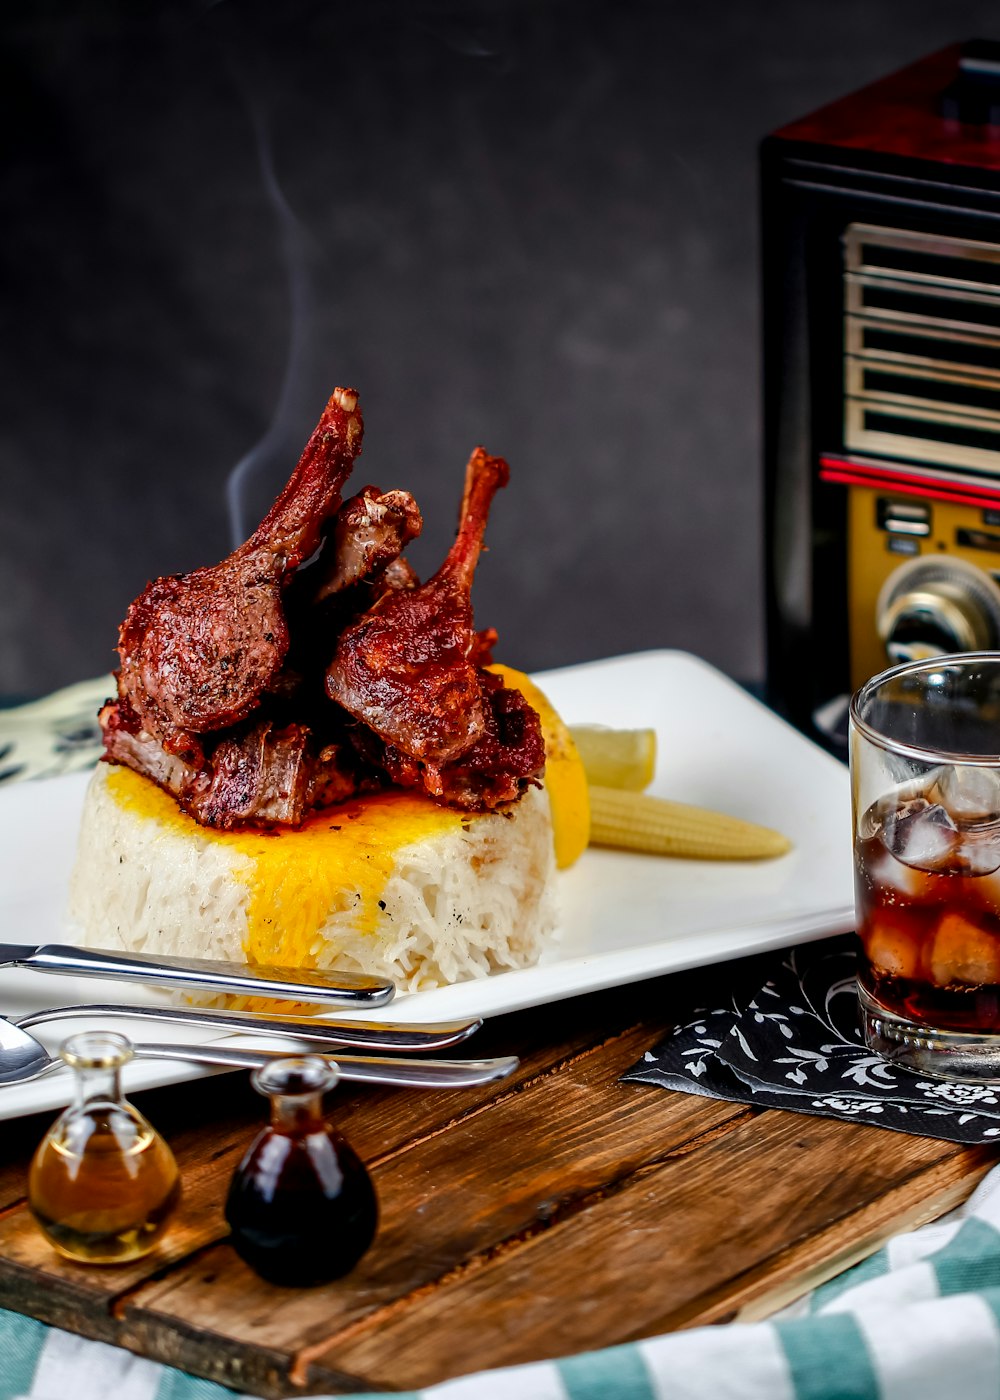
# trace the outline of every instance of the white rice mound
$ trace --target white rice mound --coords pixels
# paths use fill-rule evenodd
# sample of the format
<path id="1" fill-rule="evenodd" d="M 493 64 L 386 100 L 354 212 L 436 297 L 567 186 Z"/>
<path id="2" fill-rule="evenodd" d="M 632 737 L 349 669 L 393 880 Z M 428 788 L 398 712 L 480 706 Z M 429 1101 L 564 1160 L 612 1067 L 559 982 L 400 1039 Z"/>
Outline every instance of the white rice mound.
<path id="1" fill-rule="evenodd" d="M 532 787 L 508 812 L 475 815 L 456 828 L 400 847 L 383 893 L 375 933 L 358 931 L 353 913 L 359 897 L 355 889 L 340 889 L 308 948 L 306 966 L 364 973 L 393 980 L 401 991 L 426 990 L 536 963 L 556 929 L 555 869 L 548 795 Z M 86 794 L 68 910 L 85 946 L 247 963 L 250 857 L 215 839 L 213 831 L 190 824 L 183 830 L 135 812 L 115 799 L 108 786 L 112 767 L 99 763 Z"/>

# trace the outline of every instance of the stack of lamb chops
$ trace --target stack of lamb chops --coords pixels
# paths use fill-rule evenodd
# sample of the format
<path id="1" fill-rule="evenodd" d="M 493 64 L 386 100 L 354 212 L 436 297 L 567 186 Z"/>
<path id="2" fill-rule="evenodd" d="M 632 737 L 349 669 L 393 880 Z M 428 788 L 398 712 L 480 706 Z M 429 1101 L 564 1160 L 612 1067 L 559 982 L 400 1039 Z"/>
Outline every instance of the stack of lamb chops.
<path id="1" fill-rule="evenodd" d="M 522 696 L 486 669 L 496 633 L 474 631 L 470 592 L 492 498 L 508 479 L 507 463 L 477 447 L 468 464 L 458 535 L 442 567 L 422 585 L 401 552 L 423 527 L 420 511 L 409 492 L 368 487 L 342 504 L 341 489 L 361 448 L 363 427 L 355 390 L 335 390 L 287 485 L 252 537 L 218 565 L 154 580 L 132 604 L 119 632 L 118 696 L 100 711 L 107 760 L 129 766 L 166 789 L 201 824 L 221 828 L 299 824 L 311 811 L 391 785 L 422 790 L 441 803 L 482 812 L 515 800 L 543 772 L 545 753 L 538 716 Z"/>

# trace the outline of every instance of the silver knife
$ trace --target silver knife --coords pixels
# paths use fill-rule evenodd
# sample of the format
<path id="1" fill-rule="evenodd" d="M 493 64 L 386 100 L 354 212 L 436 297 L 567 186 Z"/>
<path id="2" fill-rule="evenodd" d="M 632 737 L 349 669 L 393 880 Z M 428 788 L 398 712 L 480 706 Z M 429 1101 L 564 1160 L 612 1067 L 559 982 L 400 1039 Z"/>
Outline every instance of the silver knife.
<path id="1" fill-rule="evenodd" d="M 0 967 L 24 968 L 37 972 L 71 976 L 90 976 L 215 993 L 239 994 L 344 1007 L 376 1007 L 386 1005 L 394 996 L 395 986 L 388 981 L 359 974 L 243 965 L 205 959 L 128 953 L 53 944 L 35 945 L 0 944 Z"/>

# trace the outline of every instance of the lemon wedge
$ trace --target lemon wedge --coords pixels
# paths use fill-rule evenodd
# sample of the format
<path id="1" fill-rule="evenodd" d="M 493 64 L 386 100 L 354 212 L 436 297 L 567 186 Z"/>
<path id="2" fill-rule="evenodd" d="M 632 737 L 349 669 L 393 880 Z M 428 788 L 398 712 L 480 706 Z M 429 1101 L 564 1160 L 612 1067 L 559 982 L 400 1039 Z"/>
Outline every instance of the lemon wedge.
<path id="1" fill-rule="evenodd" d="M 598 725 L 572 726 L 570 732 L 591 785 L 637 792 L 645 790 L 654 779 L 657 753 L 656 731 L 652 729 L 616 729 Z"/>
<path id="2" fill-rule="evenodd" d="M 493 664 L 487 669 L 501 677 L 507 686 L 520 692 L 539 715 L 546 749 L 545 785 L 550 802 L 556 863 L 560 870 L 573 865 L 588 846 L 590 835 L 590 807 L 587 775 L 570 731 L 542 691 L 523 673 L 506 666 Z"/>

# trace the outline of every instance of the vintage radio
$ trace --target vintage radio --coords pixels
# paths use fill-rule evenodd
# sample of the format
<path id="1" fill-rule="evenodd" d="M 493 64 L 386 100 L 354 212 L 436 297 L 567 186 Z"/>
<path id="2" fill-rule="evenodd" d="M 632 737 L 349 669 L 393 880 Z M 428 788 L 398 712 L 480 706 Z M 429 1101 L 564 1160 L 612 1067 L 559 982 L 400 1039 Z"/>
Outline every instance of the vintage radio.
<path id="1" fill-rule="evenodd" d="M 978 41 L 932 56 L 773 134 L 762 146 L 768 684 L 771 701 L 805 730 L 835 731 L 852 689 L 899 659 L 1000 646 L 1000 44 Z"/>

